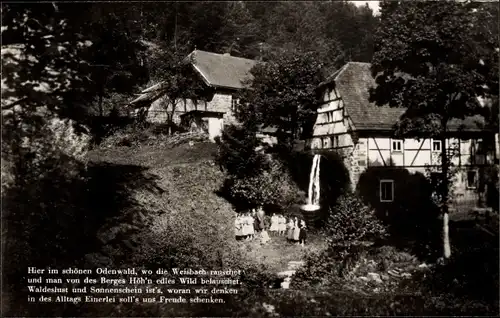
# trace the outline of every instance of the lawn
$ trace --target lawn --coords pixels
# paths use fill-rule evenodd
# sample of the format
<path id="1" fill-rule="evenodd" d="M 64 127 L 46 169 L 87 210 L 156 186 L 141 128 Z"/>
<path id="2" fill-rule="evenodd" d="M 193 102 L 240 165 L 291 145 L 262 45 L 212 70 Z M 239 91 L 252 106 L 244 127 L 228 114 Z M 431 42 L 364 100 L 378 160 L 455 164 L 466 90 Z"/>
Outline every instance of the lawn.
<path id="1" fill-rule="evenodd" d="M 288 269 L 288 263 L 291 261 L 303 261 L 306 253 L 314 252 L 326 248 L 326 241 L 324 240 L 324 236 L 317 234 L 309 234 L 307 244 L 303 247 L 289 243 L 285 237 L 275 236 L 271 236 L 271 241 L 266 245 L 261 245 L 259 240 L 251 241 L 242 241 L 240 242 L 243 249 L 246 250 L 250 258 L 255 259 L 260 264 L 266 265 L 275 272 L 284 271 Z"/>

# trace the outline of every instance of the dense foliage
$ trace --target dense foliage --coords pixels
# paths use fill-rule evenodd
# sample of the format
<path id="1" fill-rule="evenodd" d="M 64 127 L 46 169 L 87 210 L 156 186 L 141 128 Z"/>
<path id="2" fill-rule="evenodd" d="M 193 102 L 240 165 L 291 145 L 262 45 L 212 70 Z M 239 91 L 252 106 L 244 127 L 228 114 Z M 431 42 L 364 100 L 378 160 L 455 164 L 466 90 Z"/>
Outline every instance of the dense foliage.
<path id="1" fill-rule="evenodd" d="M 232 199 L 238 202 L 243 202 L 250 206 L 256 206 L 260 205 L 269 206 L 278 206 L 285 209 L 295 204 L 301 203 L 304 199 L 304 195 L 297 187 L 295 183 L 291 178 L 286 168 L 278 161 L 273 159 L 270 163 L 270 170 L 265 170 L 255 176 L 240 179 L 236 178 L 229 178 L 226 182 L 225 188 Z"/>
<path id="2" fill-rule="evenodd" d="M 279 142 L 289 147 L 293 145 L 293 140 L 303 136 L 302 132 L 309 133 L 314 122 L 314 115 L 318 105 L 318 95 L 316 89 L 322 79 L 322 63 L 316 54 L 307 54 L 294 53 L 290 54 L 279 54 L 265 64 L 257 64 L 251 71 L 253 77 L 249 89 L 242 92 L 236 116 L 239 121 L 256 123 L 262 127 L 274 127 L 278 129 Z"/>
<path id="3" fill-rule="evenodd" d="M 386 229 L 373 211 L 368 207 L 354 194 L 346 193 L 338 199 L 337 205 L 331 210 L 327 225 L 328 237 L 329 243 L 333 246 L 347 244 L 347 245 L 354 244 L 364 241 L 383 238 L 386 233 Z"/>
<path id="4" fill-rule="evenodd" d="M 397 134 L 402 136 L 409 135 L 430 136 L 441 139 L 441 171 L 442 180 L 440 206 L 444 215 L 443 232 L 444 257 L 449 258 L 450 252 L 448 233 L 449 178 L 450 162 L 446 144 L 450 121 L 476 115 L 486 115 L 476 98 L 498 99 L 498 72 L 491 71 L 498 68 L 498 39 L 493 40 L 487 33 L 482 19 L 485 6 L 467 2 L 448 1 L 443 3 L 405 2 L 381 2 L 381 23 L 375 35 L 375 51 L 372 63 L 372 71 L 378 85 L 371 93 L 371 98 L 379 105 L 389 105 L 393 107 L 407 107 L 406 111 L 397 125 Z"/>
<path id="5" fill-rule="evenodd" d="M 268 168 L 266 156 L 260 152 L 255 150 L 262 145 L 257 137 L 254 129 L 250 127 L 242 127 L 233 125 L 229 125 L 224 128 L 221 136 L 216 138 L 218 146 L 218 152 L 216 160 L 220 167 L 227 171 L 228 175 L 240 178 L 257 175 L 263 170 Z"/>

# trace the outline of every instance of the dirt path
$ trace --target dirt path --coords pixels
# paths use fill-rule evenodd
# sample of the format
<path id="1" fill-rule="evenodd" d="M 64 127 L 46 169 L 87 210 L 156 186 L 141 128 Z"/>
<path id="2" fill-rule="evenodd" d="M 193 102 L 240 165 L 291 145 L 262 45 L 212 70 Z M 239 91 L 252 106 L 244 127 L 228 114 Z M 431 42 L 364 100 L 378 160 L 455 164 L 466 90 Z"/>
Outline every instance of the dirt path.
<path id="1" fill-rule="evenodd" d="M 303 247 L 292 244 L 287 241 L 285 237 L 271 236 L 271 241 L 266 245 L 261 245 L 259 240 L 247 242 L 242 242 L 249 256 L 255 259 L 259 263 L 269 266 L 274 272 L 281 272 L 290 270 L 290 262 L 297 262 L 304 261 L 307 253 L 323 249 L 326 245 L 323 237 L 316 235 L 310 235 L 308 244 Z"/>

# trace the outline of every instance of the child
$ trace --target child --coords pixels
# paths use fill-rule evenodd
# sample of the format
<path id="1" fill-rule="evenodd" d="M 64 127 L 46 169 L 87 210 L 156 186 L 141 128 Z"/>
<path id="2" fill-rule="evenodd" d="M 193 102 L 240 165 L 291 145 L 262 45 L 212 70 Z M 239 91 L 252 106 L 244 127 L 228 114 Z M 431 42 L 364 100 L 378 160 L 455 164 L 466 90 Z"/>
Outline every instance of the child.
<path id="1" fill-rule="evenodd" d="M 299 243 L 303 248 L 306 242 L 307 237 L 306 224 L 304 220 L 301 220 L 300 225 L 299 242 Z"/>
<path id="2" fill-rule="evenodd" d="M 250 240 L 253 240 L 255 236 L 255 221 L 254 216 L 251 215 L 253 214 L 249 214 L 248 217 L 248 224 L 249 228 Z"/>
<path id="3" fill-rule="evenodd" d="M 281 236 L 285 234 L 286 230 L 286 218 L 284 216 L 280 215 L 278 217 L 278 232 L 279 236 Z"/>
<path id="4" fill-rule="evenodd" d="M 294 240 L 293 239 L 293 231 L 294 223 L 292 218 L 289 218 L 289 220 L 287 224 L 287 239 L 290 241 Z"/>
<path id="5" fill-rule="evenodd" d="M 239 239 L 242 235 L 242 225 L 241 218 L 240 216 L 236 216 L 235 221 L 235 235 L 236 239 Z"/>
<path id="6" fill-rule="evenodd" d="M 252 218 L 250 214 L 251 213 L 246 213 L 244 218 L 245 226 L 245 230 L 246 240 L 251 240 L 253 235 L 253 225 Z"/>
<path id="7" fill-rule="evenodd" d="M 278 216 L 277 216 L 273 213 L 271 217 L 271 224 L 269 230 L 271 233 L 271 235 L 276 235 L 276 232 L 278 232 Z"/>
<path id="8" fill-rule="evenodd" d="M 267 229 L 263 229 L 261 233 L 261 244 L 264 245 L 265 245 L 271 240 L 266 230 Z"/>

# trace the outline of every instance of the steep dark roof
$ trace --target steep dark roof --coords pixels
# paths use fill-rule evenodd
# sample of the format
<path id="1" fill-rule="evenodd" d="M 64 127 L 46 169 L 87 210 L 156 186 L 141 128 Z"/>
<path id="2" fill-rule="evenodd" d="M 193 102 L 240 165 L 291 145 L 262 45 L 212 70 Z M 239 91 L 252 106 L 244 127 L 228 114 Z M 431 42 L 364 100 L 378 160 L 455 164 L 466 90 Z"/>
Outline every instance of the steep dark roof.
<path id="1" fill-rule="evenodd" d="M 321 84 L 321 87 L 333 82 L 343 101 L 347 114 L 352 121 L 354 130 L 392 130 L 397 122 L 404 113 L 406 108 L 394 108 L 387 106 L 378 106 L 373 103 L 369 102 L 369 89 L 376 86 L 375 81 L 371 74 L 371 63 L 349 62 L 331 76 L 330 76 L 326 82 Z M 462 120 L 454 120 L 449 123 L 449 130 L 483 131 L 484 119 L 480 116 L 475 116 Z"/>
<path id="2" fill-rule="evenodd" d="M 224 54 L 220 54 L 198 50 L 195 50 L 186 57 L 185 61 L 192 64 L 194 68 L 202 78 L 206 84 L 210 86 L 237 90 L 243 88 L 245 81 L 253 79 L 250 73 L 251 68 L 257 64 L 257 61 Z M 162 96 L 163 82 L 159 82 L 151 87 L 144 89 L 138 97 L 128 104 L 133 105 L 141 106 L 142 103 L 151 102 Z"/>
<path id="3" fill-rule="evenodd" d="M 196 50 L 189 54 L 187 58 L 192 58 L 192 63 L 195 68 L 202 76 L 208 85 L 216 87 L 221 87 L 235 89 L 240 89 L 244 87 L 243 83 L 247 80 L 252 79 L 252 75 L 250 73 L 251 68 L 257 64 L 257 61 L 233 56 L 225 54 L 220 54 L 198 50 Z"/>

